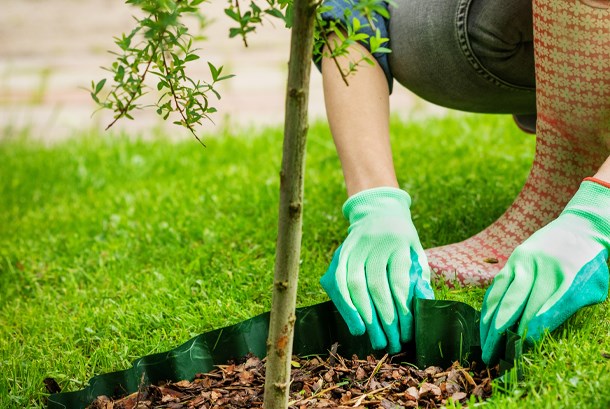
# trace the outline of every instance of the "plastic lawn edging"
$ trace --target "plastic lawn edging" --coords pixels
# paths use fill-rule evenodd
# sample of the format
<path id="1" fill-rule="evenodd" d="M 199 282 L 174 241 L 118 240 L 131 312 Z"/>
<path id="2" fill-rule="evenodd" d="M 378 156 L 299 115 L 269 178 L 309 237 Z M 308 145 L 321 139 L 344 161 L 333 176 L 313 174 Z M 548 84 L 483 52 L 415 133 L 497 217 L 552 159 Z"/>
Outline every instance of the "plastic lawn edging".
<path id="1" fill-rule="evenodd" d="M 53 394 L 48 397 L 48 409 L 84 409 L 100 395 L 116 398 L 137 391 L 143 379 L 148 384 L 194 379 L 196 374 L 210 371 L 218 364 L 224 364 L 231 359 L 240 359 L 249 352 L 261 358 L 265 356 L 269 317 L 269 311 L 245 321 L 201 334 L 170 351 L 145 356 L 134 361 L 132 368 L 93 377 L 86 388 L 78 391 Z M 467 304 L 455 301 L 433 300 L 416 300 L 415 311 L 415 334 L 414 341 L 403 346 L 404 356 L 401 361 L 415 362 L 420 368 L 432 365 L 446 367 L 455 361 L 480 361 L 479 312 Z M 331 301 L 297 309 L 296 316 L 293 354 L 298 356 L 325 355 L 334 343 L 339 343 L 338 353 L 343 356 L 357 355 L 361 358 L 371 354 L 379 355 L 384 352 L 372 350 L 367 335 L 355 337 L 350 334 L 348 328 Z M 505 352 L 500 362 L 500 369 L 505 372 L 513 367 L 521 357 L 521 338 L 512 333 L 507 336 Z"/>

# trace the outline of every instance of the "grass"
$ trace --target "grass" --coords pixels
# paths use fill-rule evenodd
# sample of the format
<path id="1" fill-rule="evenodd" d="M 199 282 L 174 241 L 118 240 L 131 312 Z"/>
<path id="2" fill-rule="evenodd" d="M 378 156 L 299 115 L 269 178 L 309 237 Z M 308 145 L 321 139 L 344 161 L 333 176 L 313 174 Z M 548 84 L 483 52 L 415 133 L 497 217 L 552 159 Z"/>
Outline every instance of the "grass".
<path id="1" fill-rule="evenodd" d="M 207 149 L 192 141 L 173 143 L 161 138 L 146 142 L 118 136 L 84 133 L 71 140 L 47 147 L 24 138 L 2 135 L 0 145 L 0 408 L 43 407 L 45 395 L 42 379 L 50 375 L 67 391 L 80 389 L 96 374 L 123 369 L 140 356 L 171 349 L 196 334 L 246 319 L 269 309 L 277 222 L 278 180 L 282 135 L 278 128 L 206 138 Z M 425 248 L 460 240 L 484 228 L 504 211 L 523 184 L 533 155 L 534 139 L 519 132 L 508 117 L 465 115 L 405 124 L 394 119 L 392 126 L 394 151 L 401 186 L 413 195 L 413 216 Z M 610 312 L 606 303 L 585 309 L 524 357 L 524 381 L 495 396 L 486 406 L 503 408 L 610 407 L 610 362 L 600 354 L 610 351 Z M 347 226 L 340 212 L 345 196 L 340 166 L 326 125 L 316 123 L 311 129 L 308 147 L 302 261 L 298 305 L 309 305 L 328 299 L 317 282 L 344 236 Z M 465 301 L 479 308 L 484 292 L 480 289 L 440 289 L 436 296 Z"/>

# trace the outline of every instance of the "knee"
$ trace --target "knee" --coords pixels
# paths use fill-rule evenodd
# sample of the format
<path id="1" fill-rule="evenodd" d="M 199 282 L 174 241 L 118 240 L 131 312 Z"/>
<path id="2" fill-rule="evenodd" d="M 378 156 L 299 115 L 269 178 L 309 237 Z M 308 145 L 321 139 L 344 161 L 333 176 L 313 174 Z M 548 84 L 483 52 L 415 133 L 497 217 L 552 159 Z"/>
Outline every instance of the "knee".
<path id="1" fill-rule="evenodd" d="M 502 0 L 472 0 L 468 11 L 466 29 L 468 41 L 473 54 L 485 69 L 507 82 L 516 86 L 529 87 L 535 87 L 533 36 L 533 25 L 532 0 L 516 0 L 509 2 Z"/>
<path id="2" fill-rule="evenodd" d="M 529 15 L 529 20 L 520 22 L 521 29 L 513 27 L 515 23 L 510 16 L 515 14 L 510 9 L 514 2 L 504 5 L 502 0 L 416 0 L 402 2 L 390 9 L 391 15 L 389 28 L 391 43 L 390 65 L 394 78 L 405 87 L 428 101 L 451 108 L 468 111 L 504 113 L 535 113 L 535 104 L 533 47 L 531 41 L 531 6 L 524 3 L 532 0 L 515 0 L 520 3 L 519 14 Z M 519 34 L 519 30 L 527 31 L 529 26 L 529 35 Z"/>

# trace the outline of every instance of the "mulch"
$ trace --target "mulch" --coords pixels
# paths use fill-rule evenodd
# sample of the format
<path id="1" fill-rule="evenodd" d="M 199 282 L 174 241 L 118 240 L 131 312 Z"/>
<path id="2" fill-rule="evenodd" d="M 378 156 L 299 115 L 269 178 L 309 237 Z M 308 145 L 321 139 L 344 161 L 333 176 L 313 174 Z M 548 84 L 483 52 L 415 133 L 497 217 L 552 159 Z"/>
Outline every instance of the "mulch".
<path id="1" fill-rule="evenodd" d="M 342 357 L 332 351 L 326 359 L 317 356 L 305 358 L 293 358 L 292 365 L 289 407 L 294 409 L 319 408 L 379 408 L 388 409 L 411 408 L 440 408 L 451 400 L 465 404 L 474 396 L 478 402 L 490 397 L 492 392 L 491 382 L 497 375 L 497 368 L 489 369 L 480 364 L 471 363 L 470 367 L 462 367 L 457 361 L 450 368 L 430 367 L 420 370 L 413 366 L 399 361 L 400 356 L 376 358 L 372 356 L 360 360 L 356 355 L 349 359 Z M 262 408 L 265 370 L 265 361 L 250 355 L 241 361 L 217 366 L 211 372 L 198 374 L 193 381 L 172 382 L 161 385 L 141 385 L 139 391 L 117 400 L 112 400 L 105 396 L 98 397 L 87 409 L 150 409 L 155 408 L 176 409 L 249 408 Z"/>

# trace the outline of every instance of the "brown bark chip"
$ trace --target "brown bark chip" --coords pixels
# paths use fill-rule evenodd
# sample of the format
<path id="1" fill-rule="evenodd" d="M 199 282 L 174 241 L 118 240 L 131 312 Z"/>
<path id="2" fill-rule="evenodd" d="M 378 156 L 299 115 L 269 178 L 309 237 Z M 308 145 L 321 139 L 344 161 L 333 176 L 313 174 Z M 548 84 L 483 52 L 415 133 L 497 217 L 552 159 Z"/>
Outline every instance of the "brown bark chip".
<path id="1" fill-rule="evenodd" d="M 385 357 L 380 359 L 370 356 L 365 359 L 354 357 L 346 359 L 333 352 L 328 359 L 313 356 L 303 360 L 294 356 L 292 366 L 289 408 L 294 409 L 323 408 L 349 408 L 354 407 L 379 409 L 420 408 L 436 408 L 444 406 L 449 399 L 465 404 L 472 394 L 479 400 L 487 399 L 492 393 L 491 381 L 497 374 L 497 367 L 489 370 L 472 363 L 470 367 L 462 367 L 456 362 L 449 368 L 430 367 L 420 371 L 410 365 L 392 362 Z M 182 381 L 160 385 L 141 386 L 140 391 L 115 401 L 101 395 L 87 409 L 158 409 L 162 408 L 185 409 L 250 408 L 262 408 L 265 370 L 265 362 L 254 356 L 246 356 L 241 364 L 234 362 L 227 365 L 218 365 L 211 372 L 197 375 L 193 381 Z"/>
<path id="2" fill-rule="evenodd" d="M 440 388 L 437 386 L 433 384 L 426 382 L 424 382 L 420 388 L 419 392 L 420 399 L 431 397 L 429 398 L 435 398 L 440 397 L 442 393 Z"/>

